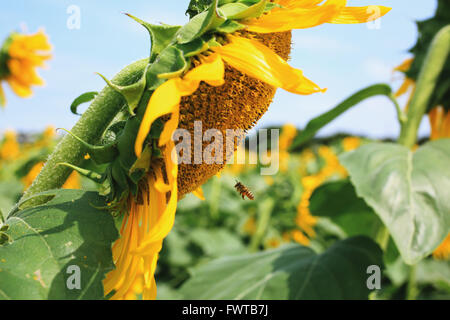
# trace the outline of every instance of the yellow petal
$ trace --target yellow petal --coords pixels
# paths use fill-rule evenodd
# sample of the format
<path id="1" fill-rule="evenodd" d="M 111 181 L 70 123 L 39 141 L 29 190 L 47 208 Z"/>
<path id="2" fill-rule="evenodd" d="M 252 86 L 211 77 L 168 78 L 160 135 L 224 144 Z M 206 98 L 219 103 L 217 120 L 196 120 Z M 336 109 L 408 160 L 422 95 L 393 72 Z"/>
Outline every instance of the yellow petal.
<path id="1" fill-rule="evenodd" d="M 199 198 L 199 199 L 204 201 L 205 199 L 203 191 L 201 185 L 200 187 L 196 189 L 196 190 L 192 192 L 193 194 L 194 195 Z"/>
<path id="2" fill-rule="evenodd" d="M 414 60 L 414 58 L 411 58 L 407 59 L 401 64 L 394 69 L 394 71 L 396 71 L 407 72 L 410 68 Z"/>
<path id="3" fill-rule="evenodd" d="M 329 0 L 320 5 L 324 1 L 314 0 L 301 0 L 297 1 L 293 0 L 279 0 L 277 3 L 284 7 L 272 9 L 271 12 L 256 19 L 252 19 L 243 23 L 247 24 L 249 31 L 261 33 L 281 32 L 296 29 L 301 29 L 314 27 L 326 23 L 350 24 L 357 23 L 362 23 L 378 19 L 390 11 L 390 8 L 379 6 L 345 7 L 347 0 Z"/>
<path id="4" fill-rule="evenodd" d="M 329 23 L 338 24 L 349 24 L 364 23 L 376 20 L 388 13 L 392 8 L 375 5 L 371 6 L 357 7 L 347 7 L 341 10 L 339 14 L 332 19 Z"/>
<path id="5" fill-rule="evenodd" d="M 7 79 L 7 81 L 13 91 L 20 97 L 24 98 L 29 97 L 32 95 L 32 91 L 30 87 L 21 83 L 17 81 L 17 79 L 11 77 Z"/>
<path id="6" fill-rule="evenodd" d="M 310 80 L 303 76 L 302 71 L 291 67 L 288 63 L 263 44 L 258 41 L 236 36 L 229 36 L 230 43 L 220 47 L 215 47 L 213 50 L 219 53 L 225 62 L 226 62 L 234 68 L 252 77 L 275 87 L 282 88 L 290 92 L 301 94 L 309 94 L 326 91 L 319 87 Z"/>
<path id="7" fill-rule="evenodd" d="M 256 19 L 253 19 L 247 22 L 243 22 L 248 26 L 247 30 L 254 32 L 263 33 L 280 32 L 289 31 L 293 29 L 301 29 L 314 27 L 330 21 L 339 14 L 346 4 L 346 0 L 328 0 L 323 4 L 318 6 L 306 5 L 304 1 L 296 3 L 293 1 L 287 1 L 284 8 L 273 9 L 271 12 Z M 313 3 L 317 4 L 317 1 Z"/>
<path id="8" fill-rule="evenodd" d="M 396 97 L 398 97 L 406 93 L 413 87 L 415 83 L 414 80 L 413 80 L 409 78 L 405 78 L 404 82 L 402 84 L 395 94 Z"/>
<path id="9" fill-rule="evenodd" d="M 180 103 L 181 95 L 177 85 L 177 79 L 170 79 L 157 88 L 151 97 L 142 121 L 138 133 L 135 144 L 135 151 L 137 158 L 142 154 L 143 144 L 147 136 L 154 121 L 160 117 L 173 112 Z"/>
<path id="10" fill-rule="evenodd" d="M 152 226 L 148 236 L 135 250 L 131 251 L 131 254 L 145 254 L 148 250 L 155 242 L 162 241 L 168 234 L 173 227 L 177 205 L 178 197 L 177 180 L 178 164 L 172 158 L 172 150 L 175 148 L 173 140 L 167 144 L 167 148 L 163 151 L 164 155 L 164 160 L 169 183 L 171 187 L 170 194 L 170 198 L 168 202 L 156 224 Z M 159 195 L 165 204 L 166 198 L 166 193 L 159 193 Z"/>

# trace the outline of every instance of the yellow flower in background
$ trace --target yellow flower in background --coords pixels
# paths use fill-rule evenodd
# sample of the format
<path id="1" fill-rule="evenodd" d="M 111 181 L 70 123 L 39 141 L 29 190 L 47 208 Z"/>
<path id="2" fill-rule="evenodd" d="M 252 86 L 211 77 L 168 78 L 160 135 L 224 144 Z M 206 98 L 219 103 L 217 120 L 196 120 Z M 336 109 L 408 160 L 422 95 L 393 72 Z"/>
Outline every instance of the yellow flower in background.
<path id="1" fill-rule="evenodd" d="M 43 167 L 44 167 L 44 163 L 45 162 L 41 161 L 35 164 L 30 170 L 25 177 L 21 178 L 25 188 L 23 189 L 25 190 L 30 186 L 39 174 Z M 81 185 L 80 176 L 76 171 L 73 171 L 68 178 L 62 187 L 64 189 L 81 189 Z"/>
<path id="2" fill-rule="evenodd" d="M 252 235 L 256 232 L 256 221 L 254 217 L 249 217 L 246 221 L 244 225 L 243 226 L 243 230 L 244 232 L 249 234 Z"/>
<path id="3" fill-rule="evenodd" d="M 294 125 L 290 124 L 285 124 L 282 128 L 281 134 L 279 140 L 279 152 L 280 170 L 281 172 L 285 172 L 288 170 L 289 152 L 288 150 L 297 134 L 297 129 Z"/>
<path id="4" fill-rule="evenodd" d="M 22 182 L 23 182 L 25 188 L 23 189 L 25 190 L 28 188 L 39 174 L 42 169 L 44 165 L 44 162 L 41 161 L 41 162 L 36 163 L 30 170 L 25 177 L 22 178 Z"/>
<path id="5" fill-rule="evenodd" d="M 431 130 L 430 140 L 435 140 L 443 138 L 450 138 L 450 112 L 448 111 L 446 112 L 443 107 L 439 106 L 432 109 L 428 114 Z"/>
<path id="6" fill-rule="evenodd" d="M 356 149 L 361 145 L 361 139 L 358 137 L 347 137 L 342 140 L 342 144 L 344 151 L 348 152 Z"/>
<path id="7" fill-rule="evenodd" d="M 12 160 L 17 159 L 20 155 L 20 146 L 17 140 L 17 135 L 15 131 L 11 130 L 7 130 L 4 134 L 4 140 L 0 150 L 0 159 L 5 160 Z"/>
<path id="8" fill-rule="evenodd" d="M 311 239 L 315 237 L 316 235 L 314 228 L 317 223 L 318 218 L 312 215 L 309 208 L 310 204 L 310 199 L 314 191 L 330 178 L 334 176 L 341 178 L 345 178 L 348 174 L 345 168 L 341 165 L 335 152 L 329 146 L 320 146 L 318 150 L 320 157 L 324 160 L 325 164 L 316 174 L 306 175 L 301 179 L 301 184 L 303 189 L 297 209 L 297 215 L 295 221 L 300 230 L 294 230 L 291 234 L 293 240 L 305 246 L 309 245 Z M 310 161 L 315 159 L 315 154 L 309 149 L 304 150 L 300 158 L 302 161 Z M 359 138 L 352 139 L 347 141 L 347 148 L 359 146 Z M 302 175 L 307 171 L 305 167 L 300 168 Z"/>
<path id="9" fill-rule="evenodd" d="M 3 81 L 7 82 L 13 91 L 20 97 L 26 98 L 32 95 L 31 87 L 34 85 L 44 85 L 43 81 L 37 74 L 35 69 L 38 67 L 44 67 L 44 62 L 52 57 L 48 52 L 52 50 L 47 37 L 43 30 L 39 30 L 36 34 L 28 35 L 17 33 L 12 33 L 2 46 L 0 54 L 0 105 L 4 106 L 6 102 L 2 86 Z"/>
<path id="10" fill-rule="evenodd" d="M 81 189 L 81 185 L 80 176 L 77 171 L 73 171 L 69 176 L 68 178 L 62 187 L 64 189 Z"/>
<path id="11" fill-rule="evenodd" d="M 433 253 L 433 257 L 436 259 L 441 260 L 448 260 L 450 257 L 450 233 L 446 238 L 440 245 Z"/>

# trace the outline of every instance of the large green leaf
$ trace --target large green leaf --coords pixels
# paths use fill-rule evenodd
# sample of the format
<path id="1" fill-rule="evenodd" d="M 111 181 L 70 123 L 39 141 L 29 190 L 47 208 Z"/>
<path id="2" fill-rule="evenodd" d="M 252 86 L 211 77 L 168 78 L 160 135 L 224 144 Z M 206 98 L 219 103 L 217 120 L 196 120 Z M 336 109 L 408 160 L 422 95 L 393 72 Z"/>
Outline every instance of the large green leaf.
<path id="1" fill-rule="evenodd" d="M 261 253 L 221 258 L 198 268 L 193 274 L 192 278 L 181 287 L 180 291 L 186 299 L 248 299 L 252 300 L 259 299 L 367 299 L 369 292 L 367 285 L 367 280 L 369 276 L 366 272 L 368 266 L 375 265 L 382 266 L 382 251 L 373 241 L 365 237 L 356 237 L 337 242 L 324 253 L 319 255 L 309 248 L 298 245 L 287 245 L 275 250 L 265 251 Z"/>
<path id="2" fill-rule="evenodd" d="M 54 196 L 49 202 L 44 205 L 23 210 L 10 215 L 6 222 L 9 227 L 7 233 L 11 239 L 11 243 L 4 243 L 0 248 L 0 299 L 103 299 L 103 288 L 102 281 L 106 273 L 113 269 L 111 245 L 118 235 L 112 217 L 108 212 L 95 209 L 94 206 L 104 206 L 104 200 L 94 192 L 86 192 L 75 190 L 58 190 L 53 192 Z M 80 270 L 81 289 L 68 289 L 66 282 L 71 275 L 68 271 L 68 266 L 78 266 Z"/>
<path id="3" fill-rule="evenodd" d="M 198 229 L 192 231 L 192 233 L 190 236 L 191 240 L 201 248 L 206 255 L 212 257 L 216 257 L 244 252 L 245 248 L 237 235 L 228 231 L 224 229 L 202 229 L 198 228 Z"/>
<path id="4" fill-rule="evenodd" d="M 389 230 L 405 262 L 409 264 L 416 263 L 429 254 L 444 240 L 450 229 L 450 166 L 450 139 L 444 139 L 428 143 L 419 149 L 415 153 L 400 145 L 385 143 L 372 143 L 340 157 L 341 163 L 347 168 L 358 195 L 366 201 L 380 217 Z"/>
<path id="5" fill-rule="evenodd" d="M 357 196 L 353 187 L 349 180 L 342 180 L 324 184 L 315 190 L 311 197 L 309 209 L 314 216 L 327 217 L 342 228 L 348 236 L 363 235 L 371 237 L 375 237 L 382 223 L 378 217 L 362 198 Z"/>

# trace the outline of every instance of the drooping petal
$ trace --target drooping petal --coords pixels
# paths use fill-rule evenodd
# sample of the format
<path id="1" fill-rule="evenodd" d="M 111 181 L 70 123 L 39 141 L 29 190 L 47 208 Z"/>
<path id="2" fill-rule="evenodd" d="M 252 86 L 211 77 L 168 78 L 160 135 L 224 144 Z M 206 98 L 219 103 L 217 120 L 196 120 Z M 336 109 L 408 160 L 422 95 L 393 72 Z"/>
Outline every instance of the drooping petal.
<path id="1" fill-rule="evenodd" d="M 220 47 L 215 47 L 213 50 L 220 54 L 224 61 L 234 68 L 252 77 L 275 87 L 282 88 L 290 92 L 304 95 L 325 91 L 310 80 L 303 76 L 302 71 L 291 67 L 288 63 L 263 44 L 257 41 L 237 36 L 229 36 L 230 43 Z"/>
<path id="2" fill-rule="evenodd" d="M 398 97 L 403 95 L 409 91 L 409 90 L 415 86 L 415 81 L 409 78 L 405 78 L 405 79 L 399 89 L 396 91 L 395 96 Z"/>
<path id="3" fill-rule="evenodd" d="M 407 59 L 394 69 L 394 71 L 396 71 L 407 72 L 410 68 L 414 60 L 414 58 L 409 58 Z"/>
<path id="4" fill-rule="evenodd" d="M 314 0 L 310 1 L 304 0 L 294 1 L 296 0 L 280 0 L 276 2 L 283 8 L 274 8 L 269 13 L 258 18 L 242 22 L 247 25 L 247 30 L 254 32 L 263 33 L 280 32 L 289 31 L 293 29 L 302 29 L 314 27 L 326 23 L 335 23 L 343 24 L 362 23 L 375 20 L 386 14 L 391 9 L 386 7 L 380 6 L 346 7 L 346 0 L 328 0 L 321 4 L 324 1 Z"/>

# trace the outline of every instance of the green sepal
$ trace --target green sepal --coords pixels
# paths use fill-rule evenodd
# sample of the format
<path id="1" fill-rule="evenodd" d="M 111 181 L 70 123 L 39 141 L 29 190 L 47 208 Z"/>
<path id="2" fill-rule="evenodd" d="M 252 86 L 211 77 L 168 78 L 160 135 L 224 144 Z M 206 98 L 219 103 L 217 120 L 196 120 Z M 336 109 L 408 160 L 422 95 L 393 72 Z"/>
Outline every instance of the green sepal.
<path id="1" fill-rule="evenodd" d="M 137 107 L 141 99 L 143 93 L 146 87 L 146 72 L 150 66 L 148 64 L 141 78 L 136 82 L 130 85 L 126 86 L 121 86 L 114 84 L 100 73 L 97 73 L 107 84 L 111 88 L 122 95 L 126 101 L 128 106 L 128 109 L 131 115 L 135 115 L 134 111 Z"/>
<path id="2" fill-rule="evenodd" d="M 239 23 L 233 20 L 227 20 L 226 22 L 217 28 L 216 29 L 217 32 L 226 33 L 233 33 L 237 31 L 241 30 L 245 28 L 245 25 Z M 216 43 L 219 45 L 221 44 Z"/>
<path id="3" fill-rule="evenodd" d="M 187 70 L 189 65 L 184 56 L 182 51 L 177 48 L 173 46 L 169 46 L 162 52 L 157 63 L 166 66 L 166 63 L 170 61 L 171 65 L 167 72 L 162 72 L 157 74 L 158 79 L 168 79 L 178 77 L 186 70 Z"/>
<path id="4" fill-rule="evenodd" d="M 146 89 L 149 91 L 153 91 L 166 81 L 166 79 L 175 77 L 180 75 L 187 69 L 189 65 L 184 56 L 182 51 L 174 46 L 170 46 L 163 50 L 156 60 L 150 67 L 147 72 L 147 83 L 152 84 Z"/>
<path id="5" fill-rule="evenodd" d="M 9 49 L 12 42 L 14 33 L 13 33 L 4 41 L 1 48 L 0 49 L 0 79 L 6 78 L 10 73 L 7 63 L 9 59 Z"/>
<path id="6" fill-rule="evenodd" d="M 163 50 L 165 48 L 172 42 L 176 34 L 181 28 L 181 26 L 175 26 L 163 24 L 161 25 L 154 25 L 146 22 L 127 13 L 125 14 L 130 17 L 136 21 L 147 29 L 150 35 L 151 39 L 151 44 L 150 63 L 154 62 L 156 58 Z"/>
<path id="7" fill-rule="evenodd" d="M 75 99 L 72 103 L 70 107 L 70 109 L 72 113 L 78 115 L 82 115 L 78 113 L 77 112 L 77 108 L 82 104 L 92 101 L 98 94 L 98 92 L 94 91 L 92 92 L 87 92 L 82 94 Z"/>
<path id="8" fill-rule="evenodd" d="M 111 167 L 112 171 L 111 171 L 115 186 L 118 186 L 120 191 L 120 196 L 117 198 L 121 199 L 123 197 L 123 193 L 127 191 L 129 187 L 127 176 L 125 171 L 120 163 L 121 162 L 117 160 L 115 161 L 114 161 Z"/>
<path id="9" fill-rule="evenodd" d="M 65 128 L 60 128 L 68 133 L 86 147 L 91 158 L 96 164 L 103 164 L 111 162 L 117 157 L 118 153 L 117 147 L 115 142 L 107 145 L 101 146 L 96 146 L 88 143 L 83 140 L 68 130 L 64 129 Z"/>
<path id="10" fill-rule="evenodd" d="M 198 38 L 186 44 L 177 44 L 174 46 L 182 52 L 185 58 L 186 57 L 190 57 L 195 56 L 202 52 L 203 52 L 209 49 L 209 47 L 208 42 L 207 42 L 202 38 Z"/>
<path id="11" fill-rule="evenodd" d="M 213 0 L 208 10 L 201 13 L 195 16 L 184 26 L 180 29 L 178 33 L 177 38 L 178 43 L 182 44 L 187 43 L 201 36 L 207 32 L 216 28 L 225 22 L 226 18 L 219 12 L 218 7 L 218 0 Z"/>
<path id="12" fill-rule="evenodd" d="M 149 135 L 149 137 L 155 139 L 159 139 L 162 132 L 164 128 L 164 124 L 162 120 L 159 118 L 152 124 L 151 129 Z"/>
<path id="13" fill-rule="evenodd" d="M 149 170 L 151 164 L 152 154 L 152 148 L 148 145 L 146 145 L 141 155 L 136 161 L 130 169 L 128 173 L 133 182 L 137 183 L 143 175 L 144 174 Z M 136 176 L 135 173 L 140 170 L 143 170 L 143 173 L 138 175 L 139 177 Z"/>
<path id="14" fill-rule="evenodd" d="M 157 140 L 153 140 L 152 143 L 153 146 L 152 151 L 152 157 L 157 158 L 163 158 L 163 155 L 161 150 L 158 145 L 158 141 Z"/>
<path id="15" fill-rule="evenodd" d="M 260 0 L 259 2 L 250 6 L 240 2 L 236 3 L 232 3 L 226 4 L 220 7 L 221 12 L 228 18 L 226 19 L 235 20 L 241 20 L 255 18 L 260 17 L 264 13 L 266 8 L 267 0 Z"/>
<path id="16" fill-rule="evenodd" d="M 97 183 L 101 184 L 105 182 L 106 176 L 100 174 L 94 171 L 78 167 L 74 165 L 67 163 L 60 163 L 57 165 L 60 165 L 68 167 L 74 170 L 80 174 L 81 175 Z"/>

